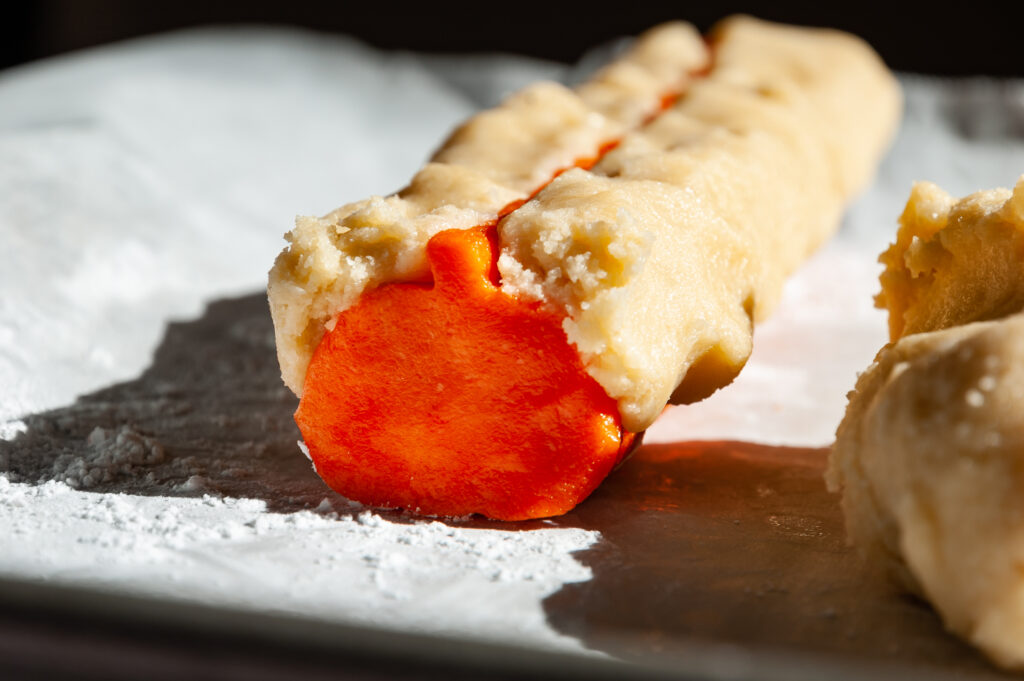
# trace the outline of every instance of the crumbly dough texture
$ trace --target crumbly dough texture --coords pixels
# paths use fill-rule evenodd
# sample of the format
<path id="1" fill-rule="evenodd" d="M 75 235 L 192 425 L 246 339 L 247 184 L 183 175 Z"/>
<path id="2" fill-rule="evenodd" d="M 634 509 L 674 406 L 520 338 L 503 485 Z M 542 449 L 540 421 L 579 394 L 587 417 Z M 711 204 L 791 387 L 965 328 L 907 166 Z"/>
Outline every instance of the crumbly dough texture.
<path id="1" fill-rule="evenodd" d="M 503 290 L 554 305 L 568 314 L 563 328 L 581 353 L 588 371 L 618 401 L 625 428 L 635 431 L 646 429 L 669 401 L 694 401 L 727 384 L 752 352 L 752 320 L 764 318 L 777 303 L 785 277 L 835 229 L 845 201 L 869 179 L 896 123 L 900 102 L 897 85 L 870 48 L 849 35 L 773 25 L 741 17 L 724 22 L 715 34 L 716 62 L 707 78 L 696 80 L 676 105 L 649 125 L 630 133 L 590 171 L 567 171 L 499 225 Z"/>
<path id="2" fill-rule="evenodd" d="M 888 309 L 891 341 L 904 335 L 999 317 L 1024 308 L 1024 179 L 1022 175 L 1013 190 L 999 189 L 978 192 L 958 201 L 934 184 L 922 182 L 915 185 L 901 219 L 896 241 L 880 258 L 886 269 L 881 276 L 882 290 L 876 300 L 879 307 Z"/>
<path id="3" fill-rule="evenodd" d="M 268 292 L 275 329 L 278 357 L 285 384 L 300 396 L 307 367 L 318 342 L 339 313 L 351 306 L 363 292 L 388 282 L 421 280 L 429 276 L 424 247 L 433 235 L 447 229 L 467 229 L 493 221 L 504 206 L 527 197 L 556 172 L 594 154 L 601 147 L 658 110 L 664 92 L 685 89 L 692 73 L 706 67 L 710 56 L 701 35 L 687 23 L 671 23 L 655 28 L 640 37 L 629 51 L 574 91 L 554 83 L 539 83 L 508 98 L 501 106 L 474 116 L 454 132 L 406 188 L 388 197 L 377 196 L 343 206 L 322 217 L 300 217 L 285 238 L 289 242 L 270 272 Z"/>
<path id="4" fill-rule="evenodd" d="M 732 379 L 750 355 L 753 319 L 765 317 L 778 300 L 785 276 L 835 229 L 845 201 L 867 182 L 894 129 L 901 108 L 898 85 L 872 50 L 857 38 L 836 32 L 785 27 L 738 16 L 721 23 L 713 34 L 715 63 L 706 78 L 686 78 L 709 61 L 703 42 L 691 27 L 672 23 L 641 38 L 631 53 L 573 92 L 547 83 L 527 90 L 458 129 L 424 172 L 462 173 L 473 180 L 474 192 L 448 185 L 453 194 L 440 199 L 409 191 L 348 206 L 322 219 L 301 219 L 271 273 L 270 294 L 285 382 L 299 393 L 306 365 L 327 324 L 371 285 L 425 276 L 423 245 L 438 230 L 484 223 L 509 201 L 524 197 L 577 158 L 592 156 L 603 142 L 622 141 L 593 168 L 568 170 L 499 224 L 502 290 L 526 300 L 538 301 L 566 315 L 564 328 L 590 373 L 618 403 L 625 428 L 638 433 L 651 424 L 669 399 L 688 401 L 703 397 Z M 689 87 L 670 110 L 645 125 L 666 91 Z"/>
<path id="5" fill-rule="evenodd" d="M 869 559 L 881 563 L 906 586 L 931 601 L 950 630 L 964 637 L 1001 665 L 1024 669 L 1024 314 L 1002 319 L 907 336 L 882 350 L 873 365 L 859 378 L 832 452 L 828 480 L 831 490 L 843 492 L 842 504 L 850 538 Z"/>
<path id="6" fill-rule="evenodd" d="M 881 258 L 887 265 L 879 302 L 890 309 L 890 328 L 895 340 L 880 351 L 874 363 L 859 378 L 833 446 L 827 479 L 830 489 L 840 492 L 849 535 L 867 557 L 891 571 L 903 584 L 932 602 L 950 630 L 964 637 L 1001 665 L 1024 670 L 1024 294 L 1024 263 L 1021 240 L 1024 181 L 1013 190 L 982 191 L 958 202 L 930 183 L 915 186 L 903 218 L 897 241 Z"/>

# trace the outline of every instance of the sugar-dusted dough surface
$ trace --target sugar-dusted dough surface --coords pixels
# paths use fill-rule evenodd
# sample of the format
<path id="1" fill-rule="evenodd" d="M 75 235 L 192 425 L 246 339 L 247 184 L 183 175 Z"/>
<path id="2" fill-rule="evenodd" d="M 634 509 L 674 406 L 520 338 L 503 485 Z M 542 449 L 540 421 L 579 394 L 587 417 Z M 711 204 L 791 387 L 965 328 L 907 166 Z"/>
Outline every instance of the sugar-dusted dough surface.
<path id="1" fill-rule="evenodd" d="M 882 290 L 877 299 L 879 306 L 889 310 L 890 337 L 893 341 L 904 335 L 943 328 L 975 321 L 997 318 L 1024 308 L 1024 180 L 1022 176 L 1013 190 L 999 189 L 979 191 L 958 201 L 933 183 L 925 182 L 916 183 L 901 218 L 896 240 L 880 258 L 886 269 L 881 276 Z"/>
<path id="2" fill-rule="evenodd" d="M 832 452 L 828 480 L 831 489 L 842 492 L 842 504 L 850 537 L 872 561 L 877 561 L 936 607 L 948 628 L 972 642 L 1002 666 L 1024 669 L 1024 420 L 1024 180 L 1013 190 L 980 191 L 958 201 L 931 183 L 916 184 L 902 216 L 896 242 L 883 254 L 882 292 L 877 301 L 888 309 L 892 343 L 882 349 L 853 391 Z"/>
<path id="3" fill-rule="evenodd" d="M 413 184 L 444 195 L 406 190 L 395 196 L 348 206 L 321 220 L 302 219 L 271 273 L 269 293 L 278 331 L 279 354 L 287 383 L 298 393 L 309 357 L 331 319 L 370 285 L 422 276 L 423 245 L 438 229 L 485 223 L 504 204 L 542 185 L 554 170 L 595 153 L 602 142 L 622 141 L 591 170 L 568 170 L 498 225 L 502 289 L 513 296 L 551 306 L 567 316 L 564 328 L 592 376 L 618 402 L 625 428 L 637 432 L 648 428 L 672 396 L 683 403 L 700 399 L 732 380 L 751 354 L 753 319 L 764 319 L 777 301 L 786 276 L 835 229 L 845 202 L 867 182 L 896 125 L 901 101 L 895 80 L 867 45 L 848 34 L 778 26 L 739 16 L 719 24 L 713 36 L 715 60 L 708 77 L 693 79 L 677 103 L 651 123 L 632 130 L 643 118 L 621 106 L 657 111 L 655 100 L 705 60 L 693 30 L 670 24 L 641 39 L 632 54 L 576 93 L 547 83 L 529 88 L 459 128 L 433 159 L 450 167 L 451 184 Z M 481 190 L 466 204 L 459 181 Z M 619 71 L 647 73 L 632 82 Z"/>
<path id="4" fill-rule="evenodd" d="M 941 614 L 947 627 L 983 650 L 1001 665 L 1024 669 L 1024 449 L 1024 314 L 909 336 L 884 349 L 858 381 L 833 449 L 829 477 L 830 487 L 843 490 L 843 507 L 849 534 L 871 560 L 883 562 L 907 586 L 929 600 Z"/>

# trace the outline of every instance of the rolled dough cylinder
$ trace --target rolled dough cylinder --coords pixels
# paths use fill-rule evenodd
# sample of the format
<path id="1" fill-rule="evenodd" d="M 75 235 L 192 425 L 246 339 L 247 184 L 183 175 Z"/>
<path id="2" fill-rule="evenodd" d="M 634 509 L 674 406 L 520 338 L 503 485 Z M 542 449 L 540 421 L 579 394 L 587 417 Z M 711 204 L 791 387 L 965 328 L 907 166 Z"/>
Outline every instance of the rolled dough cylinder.
<path id="1" fill-rule="evenodd" d="M 869 179 L 894 130 L 900 110 L 899 86 L 877 56 L 863 41 L 839 32 L 785 27 L 739 16 L 722 22 L 711 35 L 713 63 L 706 75 L 695 77 L 710 62 L 706 47 L 691 28 L 673 23 L 644 36 L 629 55 L 574 92 L 549 83 L 531 88 L 460 127 L 409 187 L 396 195 L 350 204 L 323 218 L 301 218 L 271 272 L 269 294 L 285 382 L 300 395 L 306 366 L 326 328 L 366 290 L 392 281 L 413 281 L 425 277 L 425 243 L 442 229 L 464 229 L 493 220 L 503 205 L 525 197 L 558 171 L 597 153 L 603 143 L 619 143 L 592 168 L 566 171 L 498 224 L 502 291 L 527 303 L 537 303 L 564 316 L 564 330 L 590 374 L 618 404 L 624 428 L 639 433 L 651 424 L 670 398 L 691 402 L 730 382 L 751 353 L 753 319 L 765 317 L 778 300 L 785 276 L 835 229 L 844 204 Z M 648 125 L 666 90 L 686 93 Z"/>

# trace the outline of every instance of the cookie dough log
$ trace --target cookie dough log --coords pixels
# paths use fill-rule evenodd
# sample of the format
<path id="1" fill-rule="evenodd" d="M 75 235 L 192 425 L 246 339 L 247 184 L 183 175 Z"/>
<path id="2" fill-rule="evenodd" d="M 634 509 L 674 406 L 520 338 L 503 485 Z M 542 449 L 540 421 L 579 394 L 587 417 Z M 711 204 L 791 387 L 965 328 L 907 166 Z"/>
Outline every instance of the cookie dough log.
<path id="1" fill-rule="evenodd" d="M 863 554 L 934 605 L 949 630 L 967 639 L 1000 665 L 1024 670 L 1024 313 L 1024 262 L 1020 234 L 1024 221 L 1024 182 L 1015 189 L 980 192 L 957 202 L 930 183 L 916 185 L 903 215 L 897 243 L 881 257 L 888 267 L 882 276 L 883 292 L 877 299 L 888 306 L 894 342 L 883 348 L 872 365 L 859 378 L 831 454 L 828 481 L 831 490 L 841 492 L 848 533 Z"/>
<path id="2" fill-rule="evenodd" d="M 615 65 L 575 93 L 557 89 L 567 109 L 587 114 L 549 125 L 549 106 L 519 106 L 517 96 L 456 132 L 423 173 L 445 174 L 445 183 L 347 207 L 319 221 L 300 222 L 271 274 L 270 296 L 286 380 L 302 397 L 297 418 L 318 471 L 333 488 L 360 501 L 446 515 L 478 512 L 495 518 L 514 519 L 561 514 L 587 496 L 620 458 L 633 433 L 646 429 L 670 398 L 693 400 L 729 382 L 749 356 L 753 319 L 765 316 L 778 298 L 784 277 L 835 228 L 844 202 L 867 181 L 899 118 L 899 90 L 871 48 L 851 36 L 735 18 L 720 25 L 712 37 L 715 62 L 700 79 L 686 76 L 701 68 L 693 31 L 671 26 L 652 35 L 673 35 L 688 56 L 671 69 L 657 66 L 662 49 L 645 49 L 643 39 L 626 66 Z M 620 74 L 636 67 L 669 88 L 643 88 L 648 105 L 637 107 L 637 82 Z M 686 93 L 659 116 L 658 105 L 682 83 Z M 442 211 L 462 217 L 437 224 Z M 576 165 L 545 185 L 559 169 Z"/>

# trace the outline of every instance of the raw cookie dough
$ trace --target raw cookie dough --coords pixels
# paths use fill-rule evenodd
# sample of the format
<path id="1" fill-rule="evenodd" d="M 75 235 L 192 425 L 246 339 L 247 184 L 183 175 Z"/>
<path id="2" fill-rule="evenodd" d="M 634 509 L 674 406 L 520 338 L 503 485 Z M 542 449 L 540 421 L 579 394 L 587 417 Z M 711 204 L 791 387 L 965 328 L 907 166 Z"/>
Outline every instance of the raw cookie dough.
<path id="1" fill-rule="evenodd" d="M 884 254 L 883 292 L 878 299 L 890 308 L 890 329 L 897 340 L 881 350 L 873 364 L 859 378 L 833 447 L 827 479 L 831 491 L 840 491 L 849 536 L 870 560 L 878 562 L 934 605 L 949 629 L 973 643 L 1002 666 L 1024 669 L 1024 312 L 1024 273 L 1021 234 L 1024 181 L 1013 191 L 980 192 L 957 202 L 933 185 L 917 184 L 904 214 L 897 244 Z M 943 328 L 949 324 L 1011 313 L 1010 317 Z"/>
<path id="2" fill-rule="evenodd" d="M 669 67 L 645 56 L 626 60 L 650 75 L 637 100 L 638 81 L 622 78 L 616 66 L 576 93 L 553 85 L 536 86 L 459 129 L 411 187 L 395 196 L 351 204 L 324 218 L 301 218 L 271 273 L 269 290 L 283 373 L 290 388 L 301 393 L 304 370 L 325 328 L 369 286 L 424 277 L 423 246 L 437 231 L 486 223 L 510 200 L 522 197 L 575 159 L 594 155 L 603 143 L 620 140 L 593 168 L 568 170 L 498 225 L 502 291 L 528 301 L 537 301 L 565 317 L 564 329 L 591 375 L 618 404 L 624 428 L 639 433 L 651 424 L 669 400 L 697 400 L 730 381 L 751 352 L 753 319 L 765 317 L 778 300 L 785 276 L 834 230 L 845 202 L 867 182 L 896 125 L 900 108 L 899 86 L 877 56 L 863 41 L 839 32 L 784 27 L 740 16 L 721 23 L 713 33 L 714 63 L 706 77 L 687 79 L 687 73 L 707 65 L 693 30 L 671 24 L 652 33 L 666 45 L 655 49 L 643 37 L 633 55 L 678 53 Z M 656 113 L 665 89 L 677 89 L 688 84 L 684 97 L 646 126 L 637 111 Z"/>
<path id="3" fill-rule="evenodd" d="M 873 365 L 859 378 L 833 448 L 828 477 L 830 489 L 843 492 L 842 504 L 850 537 L 872 560 L 881 561 L 909 588 L 931 601 L 949 629 L 975 644 L 1001 665 L 1024 669 L 1024 314 L 1002 320 L 976 323 L 933 332 L 910 335 L 882 350 Z"/>
<path id="4" fill-rule="evenodd" d="M 922 182 L 915 185 L 901 219 L 896 241 L 879 259 L 887 267 L 881 276 L 882 290 L 877 299 L 878 306 L 889 310 L 890 339 L 895 340 L 903 335 L 948 327 L 969 322 L 997 318 L 1024 308 L 1024 180 L 1022 176 L 1013 191 L 1001 189 L 977 192 L 958 201 L 934 184 Z"/>
<path id="5" fill-rule="evenodd" d="M 579 159 L 593 156 L 601 147 L 658 110 L 664 93 L 684 90 L 692 73 L 706 67 L 710 56 L 701 36 L 690 24 L 670 23 L 645 32 L 628 52 L 574 91 L 555 83 L 539 83 L 509 97 L 501 106 L 474 116 L 454 132 L 406 188 L 389 197 L 378 196 L 348 204 L 320 218 L 301 216 L 286 237 L 289 243 L 271 269 L 268 290 L 275 327 L 277 353 L 285 384 L 300 396 L 306 369 L 318 342 L 337 314 L 351 306 L 364 291 L 392 281 L 413 281 L 429 276 L 424 246 L 434 234 L 447 229 L 467 229 L 493 221 L 504 206 L 527 197 L 557 171 L 572 165 Z"/>

